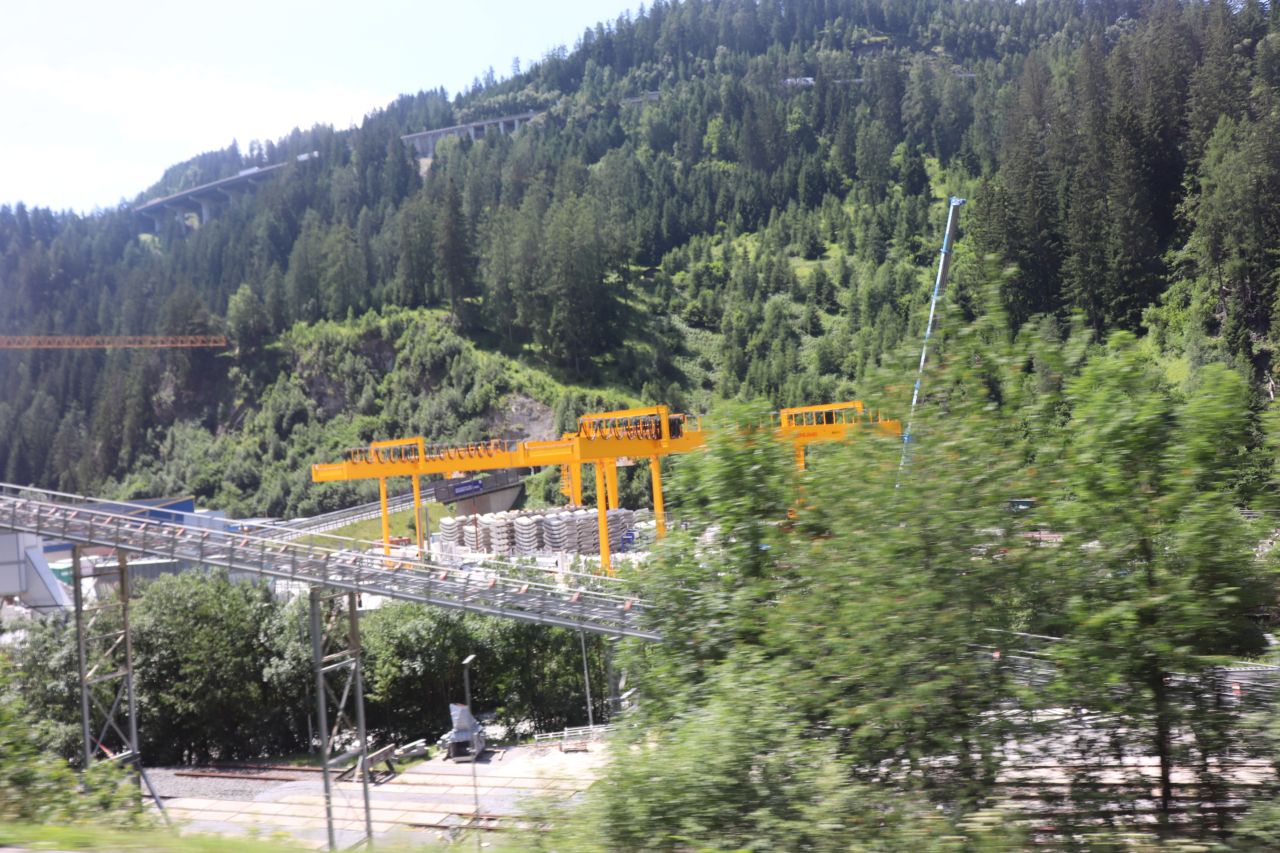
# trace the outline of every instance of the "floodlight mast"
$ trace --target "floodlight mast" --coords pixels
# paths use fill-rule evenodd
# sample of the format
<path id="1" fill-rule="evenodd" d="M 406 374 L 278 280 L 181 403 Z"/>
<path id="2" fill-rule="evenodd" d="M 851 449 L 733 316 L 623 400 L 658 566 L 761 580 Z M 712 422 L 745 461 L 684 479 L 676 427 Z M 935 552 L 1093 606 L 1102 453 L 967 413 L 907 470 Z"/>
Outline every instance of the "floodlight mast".
<path id="1" fill-rule="evenodd" d="M 478 796 L 478 784 L 476 774 L 476 765 L 479 755 L 476 745 L 477 741 L 476 732 L 477 721 L 471 706 L 471 697 L 469 671 L 471 665 L 478 655 L 473 653 L 463 660 L 464 674 L 464 689 L 467 711 L 471 721 L 470 741 L 469 746 L 471 754 L 471 773 L 472 779 L 474 812 L 473 813 L 473 834 L 480 821 L 480 806 Z M 477 849 L 479 849 L 479 835 L 476 834 Z"/>
<path id="2" fill-rule="evenodd" d="M 899 477 L 909 458 L 912 423 L 920 392 L 927 355 L 928 346 L 931 336 L 936 313 L 936 307 L 941 293 L 945 286 L 951 262 L 952 247 L 958 222 L 959 209 L 968 200 L 952 196 L 950 200 L 946 228 L 934 287 L 932 293 L 929 315 L 924 336 L 917 376 L 913 391 L 913 395 L 903 436 L 903 451 L 899 472 Z"/>

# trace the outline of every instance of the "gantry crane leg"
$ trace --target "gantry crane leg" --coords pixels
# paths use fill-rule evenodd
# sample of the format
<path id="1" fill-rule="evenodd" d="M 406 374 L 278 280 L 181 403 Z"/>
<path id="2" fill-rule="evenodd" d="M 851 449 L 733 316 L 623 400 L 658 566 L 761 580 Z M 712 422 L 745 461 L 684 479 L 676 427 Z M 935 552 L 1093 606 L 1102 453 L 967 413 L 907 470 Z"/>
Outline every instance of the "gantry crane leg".
<path id="1" fill-rule="evenodd" d="M 653 455 L 650 459 L 650 467 L 652 483 L 653 508 L 654 512 L 656 536 L 662 539 L 665 535 L 665 522 L 664 499 L 662 486 L 661 465 L 660 457 Z"/>
<path id="2" fill-rule="evenodd" d="M 604 460 L 608 502 L 608 509 L 616 509 L 620 508 L 620 499 L 616 459 L 611 459 Z"/>
<path id="3" fill-rule="evenodd" d="M 388 512 L 388 502 L 387 483 L 385 478 L 379 478 L 379 485 L 381 516 L 381 527 L 384 556 L 390 556 L 390 522 Z"/>
<path id="4" fill-rule="evenodd" d="M 425 552 L 420 481 L 418 474 L 411 477 L 413 490 L 414 524 L 418 550 L 420 555 Z"/>
<path id="5" fill-rule="evenodd" d="M 600 460 L 594 464 L 595 472 L 596 496 L 600 545 L 600 556 L 602 573 L 612 576 L 611 558 L 608 527 L 606 493 L 604 465 Z"/>

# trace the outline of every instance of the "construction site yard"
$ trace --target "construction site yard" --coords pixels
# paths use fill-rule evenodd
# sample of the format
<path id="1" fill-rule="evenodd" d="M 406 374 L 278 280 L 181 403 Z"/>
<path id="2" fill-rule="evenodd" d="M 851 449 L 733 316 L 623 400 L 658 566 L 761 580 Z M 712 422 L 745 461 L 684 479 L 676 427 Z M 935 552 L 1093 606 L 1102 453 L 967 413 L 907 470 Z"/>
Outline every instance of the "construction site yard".
<path id="1" fill-rule="evenodd" d="M 560 801 L 576 798 L 593 783 L 605 759 L 603 744 L 590 743 L 575 751 L 523 746 L 488 751 L 474 766 L 474 787 L 471 765 L 437 757 L 390 772 L 381 767 L 371 777 L 369 789 L 371 828 L 375 842 L 407 847 L 450 842 L 471 828 L 488 834 L 520 827 L 527 800 L 538 796 Z M 328 845 L 322 772 L 317 767 L 265 765 L 260 767 L 156 768 L 147 770 L 168 815 L 181 833 L 279 840 L 306 848 L 322 849 Z M 349 777 L 333 783 L 334 839 L 339 850 L 349 848 L 365 840 L 365 818 L 362 785 L 358 779 Z"/>

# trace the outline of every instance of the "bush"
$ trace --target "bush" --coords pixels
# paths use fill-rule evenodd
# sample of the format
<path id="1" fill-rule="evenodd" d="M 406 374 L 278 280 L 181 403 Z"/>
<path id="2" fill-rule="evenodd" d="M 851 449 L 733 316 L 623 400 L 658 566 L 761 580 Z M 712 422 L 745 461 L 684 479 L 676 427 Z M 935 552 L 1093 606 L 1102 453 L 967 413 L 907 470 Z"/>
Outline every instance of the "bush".
<path id="1" fill-rule="evenodd" d="M 19 683 L 8 662 L 0 657 L 0 824 L 12 822 L 41 823 L 74 823 L 90 821 L 130 826 L 145 822 L 138 787 L 123 768 L 107 763 L 95 764 L 82 780 L 66 761 L 46 749 L 17 690 Z"/>

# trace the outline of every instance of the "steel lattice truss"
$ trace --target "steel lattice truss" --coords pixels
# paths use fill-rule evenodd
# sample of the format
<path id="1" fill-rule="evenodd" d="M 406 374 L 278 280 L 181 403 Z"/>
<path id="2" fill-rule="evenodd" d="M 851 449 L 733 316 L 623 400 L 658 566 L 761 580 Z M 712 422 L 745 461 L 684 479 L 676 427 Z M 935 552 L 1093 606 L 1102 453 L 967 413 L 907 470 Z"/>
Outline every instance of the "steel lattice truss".
<path id="1" fill-rule="evenodd" d="M 106 547 L 144 555 L 189 562 L 339 590 L 383 596 L 464 611 L 609 635 L 660 641 L 661 635 L 647 626 L 648 605 L 613 578 L 582 575 L 560 575 L 522 567 L 470 569 L 300 544 L 266 534 L 231 532 L 129 516 L 92 508 L 93 499 L 0 483 L 0 528 L 79 544 Z"/>
<path id="2" fill-rule="evenodd" d="M 104 572 L 85 572 L 78 545 L 73 552 L 73 584 L 81 707 L 83 766 L 87 769 L 100 756 L 134 768 L 143 786 L 163 815 L 164 807 L 142 764 L 139 746 L 130 624 L 130 582 L 128 566 L 124 554 L 117 552 L 117 566 Z M 115 583 L 117 593 L 91 606 L 86 605 L 83 593 L 83 580 L 104 581 Z"/>
<path id="3" fill-rule="evenodd" d="M 327 830 L 330 849 L 338 849 L 335 833 L 334 802 L 334 776 L 340 780 L 345 764 L 357 758 L 356 771 L 361 783 L 365 839 L 365 845 L 372 846 L 373 840 L 369 787 L 370 769 L 363 697 L 362 653 L 357 596 L 351 592 L 324 595 L 321 589 L 313 586 L 310 591 L 310 618 L 313 664 L 315 676 Z M 334 755 L 343 742 L 353 743 L 354 748 L 345 753 Z M 329 715 L 330 707 L 335 711 L 332 720 Z"/>

